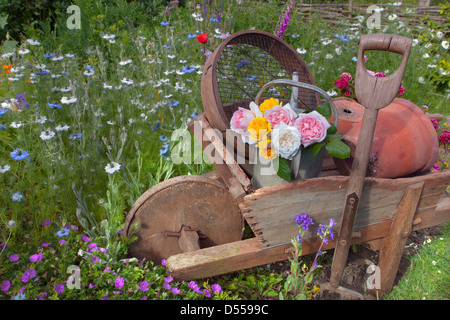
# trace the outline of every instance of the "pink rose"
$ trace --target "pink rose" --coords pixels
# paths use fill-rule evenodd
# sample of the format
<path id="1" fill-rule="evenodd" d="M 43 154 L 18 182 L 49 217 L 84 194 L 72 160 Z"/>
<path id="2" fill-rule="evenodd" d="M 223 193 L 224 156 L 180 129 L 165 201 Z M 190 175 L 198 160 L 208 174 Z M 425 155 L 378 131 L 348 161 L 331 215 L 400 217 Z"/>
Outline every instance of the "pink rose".
<path id="1" fill-rule="evenodd" d="M 306 147 L 312 144 L 323 141 L 326 136 L 328 128 L 332 127 L 331 126 L 325 117 L 324 117 L 316 111 L 311 112 L 306 114 L 299 114 L 297 119 L 294 121 L 293 126 L 299 130 L 301 134 L 301 142 L 304 147 Z"/>
<path id="2" fill-rule="evenodd" d="M 399 90 L 399 94 L 402 95 L 405 93 L 405 87 L 404 86 L 400 86 Z"/>
<path id="3" fill-rule="evenodd" d="M 239 134 L 244 135 L 248 132 L 247 129 L 252 120 L 255 118 L 255 114 L 250 110 L 239 107 L 233 114 L 233 115 L 230 121 L 230 126 L 231 130 L 232 130 Z"/>
<path id="4" fill-rule="evenodd" d="M 289 104 L 286 105 L 282 107 L 280 106 L 275 106 L 271 109 L 267 109 L 264 113 L 264 118 L 265 118 L 271 123 L 272 127 L 283 122 L 288 125 L 291 125 L 293 121 L 296 118 L 297 114 L 291 109 Z"/>

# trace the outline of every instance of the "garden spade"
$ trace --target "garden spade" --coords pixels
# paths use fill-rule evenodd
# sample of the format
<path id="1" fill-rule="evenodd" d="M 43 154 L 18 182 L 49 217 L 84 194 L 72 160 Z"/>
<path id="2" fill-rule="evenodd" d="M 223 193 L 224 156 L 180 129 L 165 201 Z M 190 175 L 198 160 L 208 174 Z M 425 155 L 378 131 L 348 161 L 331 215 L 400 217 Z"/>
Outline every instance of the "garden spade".
<path id="1" fill-rule="evenodd" d="M 355 92 L 359 103 L 365 107 L 360 131 L 356 147 L 346 193 L 346 198 L 337 238 L 331 272 L 330 284 L 331 288 L 337 288 L 341 279 L 348 255 L 356 214 L 364 183 L 377 119 L 378 111 L 387 106 L 393 101 L 399 90 L 411 48 L 412 43 L 410 39 L 395 35 L 381 34 L 368 34 L 361 37 L 359 44 L 355 83 Z M 402 55 L 402 59 L 399 67 L 393 74 L 387 77 L 376 77 L 371 75 L 365 67 L 363 62 L 364 52 L 370 50 L 386 51 Z"/>

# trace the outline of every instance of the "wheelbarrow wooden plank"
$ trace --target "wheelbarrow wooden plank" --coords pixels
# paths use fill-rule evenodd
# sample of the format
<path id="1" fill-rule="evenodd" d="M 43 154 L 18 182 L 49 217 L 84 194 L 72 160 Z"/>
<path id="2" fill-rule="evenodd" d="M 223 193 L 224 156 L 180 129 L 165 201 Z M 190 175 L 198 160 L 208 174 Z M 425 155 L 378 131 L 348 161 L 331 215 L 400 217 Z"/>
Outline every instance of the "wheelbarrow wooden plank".
<path id="1" fill-rule="evenodd" d="M 339 222 L 341 214 L 348 177 L 337 176 L 335 177 L 325 177 L 292 182 L 260 189 L 244 197 L 244 203 L 240 205 L 242 213 L 263 247 L 272 246 L 288 241 L 298 228 L 292 217 L 304 211 L 314 219 L 316 226 L 320 223 L 328 223 L 330 217 Z M 444 192 L 450 180 L 450 172 L 442 172 L 410 178 L 393 179 L 367 178 L 361 199 L 360 208 L 354 225 L 359 226 L 369 225 L 382 220 L 391 219 L 397 210 L 405 190 L 409 185 L 423 181 L 425 185 L 417 209 L 418 214 L 434 211 Z M 312 234 L 306 234 L 307 238 Z"/>
<path id="2" fill-rule="evenodd" d="M 252 238 L 190 252 L 182 253 L 169 257 L 166 262 L 166 269 L 168 274 L 174 277 L 177 281 L 199 279 L 254 267 L 266 265 L 273 262 L 286 260 L 290 255 L 291 241 L 268 248 L 261 248 L 258 238 Z M 387 237 L 391 224 L 391 220 L 386 220 L 370 226 L 355 228 L 354 232 L 355 236 L 352 240 L 352 244 L 357 244 L 380 238 Z M 302 243 L 302 255 L 307 255 L 316 253 L 321 243 L 321 239 L 317 237 L 305 239 Z M 328 250 L 335 247 L 335 242 L 330 240 L 328 244 L 324 244 L 322 250 Z"/>

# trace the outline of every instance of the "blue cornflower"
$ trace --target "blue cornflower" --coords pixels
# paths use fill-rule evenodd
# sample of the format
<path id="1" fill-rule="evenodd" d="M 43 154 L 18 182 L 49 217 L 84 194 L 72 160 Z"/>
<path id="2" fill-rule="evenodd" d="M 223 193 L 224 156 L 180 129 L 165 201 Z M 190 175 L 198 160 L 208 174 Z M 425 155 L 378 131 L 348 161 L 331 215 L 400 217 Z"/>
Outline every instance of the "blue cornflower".
<path id="1" fill-rule="evenodd" d="M 350 40 L 343 35 L 338 35 L 336 34 L 335 36 L 340 39 L 340 40 L 344 42 L 348 42 Z"/>
<path id="2" fill-rule="evenodd" d="M 152 131 L 156 131 L 161 124 L 161 122 L 159 119 L 154 125 L 152 129 L 150 130 Z"/>
<path id="3" fill-rule="evenodd" d="M 164 48 L 168 49 L 172 48 L 168 45 L 163 45 Z"/>
<path id="4" fill-rule="evenodd" d="M 48 106 L 53 109 L 58 109 L 58 110 L 62 108 L 62 105 L 58 104 L 56 104 L 48 103 Z"/>
<path id="5" fill-rule="evenodd" d="M 77 138 L 81 138 L 82 134 L 80 133 L 76 133 L 74 134 L 70 134 L 68 138 L 70 140 L 75 140 Z"/>
<path id="6" fill-rule="evenodd" d="M 28 152 L 21 149 L 17 149 L 10 153 L 10 155 L 13 159 L 17 161 L 26 159 L 29 155 L 29 153 Z"/>
<path id="7" fill-rule="evenodd" d="M 194 112 L 189 116 L 194 119 L 195 118 L 199 115 L 195 112 Z"/>
<path id="8" fill-rule="evenodd" d="M 215 18 L 210 18 L 210 21 L 213 22 L 217 22 L 219 21 Z"/>
<path id="9" fill-rule="evenodd" d="M 292 38 L 297 38 L 301 36 L 298 34 L 294 34 L 293 33 Z"/>
<path id="10" fill-rule="evenodd" d="M 243 60 L 235 64 L 237 66 L 235 67 L 241 68 L 250 64 L 250 61 L 246 59 Z"/>
<path id="11" fill-rule="evenodd" d="M 53 53 L 49 53 L 51 54 L 44 54 L 43 57 L 46 58 L 51 58 L 55 57 L 55 54 Z"/>
<path id="12" fill-rule="evenodd" d="M 169 100 L 168 102 L 168 106 L 170 107 L 174 107 L 178 106 L 179 102 L 179 101 L 174 100 L 174 101 Z"/>
<path id="13" fill-rule="evenodd" d="M 49 73 L 48 72 L 47 70 L 43 70 L 41 71 L 35 72 L 36 77 L 37 76 L 41 75 L 45 75 Z"/>
<path id="14" fill-rule="evenodd" d="M 161 22 L 161 25 L 163 26 L 167 26 L 171 23 L 167 22 Z"/>
<path id="15" fill-rule="evenodd" d="M 168 137 L 164 135 L 160 135 L 159 137 L 160 141 L 164 142 L 168 140 Z"/>
<path id="16" fill-rule="evenodd" d="M 161 147 L 160 152 L 160 156 L 166 156 L 169 150 L 169 144 L 165 144 Z"/>
<path id="17" fill-rule="evenodd" d="M 356 57 L 352 57 L 352 61 L 357 62 L 357 58 Z"/>
<path id="18" fill-rule="evenodd" d="M 0 117 L 7 113 L 8 111 L 8 109 L 0 109 Z"/>
<path id="19" fill-rule="evenodd" d="M 196 38 L 198 36 L 195 34 L 188 34 L 187 38 L 188 37 L 190 39 Z"/>
<path id="20" fill-rule="evenodd" d="M 21 201 L 23 197 L 23 195 L 19 192 L 17 192 L 13 194 L 11 198 L 13 201 L 17 202 L 21 202 Z"/>
<path id="21" fill-rule="evenodd" d="M 23 293 L 19 293 L 18 295 L 14 296 L 13 297 L 14 300 L 25 300 L 26 298 L 25 294 Z"/>
<path id="22" fill-rule="evenodd" d="M 246 78 L 245 81 L 252 81 L 256 79 L 256 76 L 250 76 Z"/>
<path id="23" fill-rule="evenodd" d="M 195 71 L 195 67 L 191 66 L 183 66 L 182 69 L 183 72 L 186 73 L 191 73 Z"/>
<path id="24" fill-rule="evenodd" d="M 69 230 L 64 228 L 63 229 L 57 232 L 57 234 L 60 238 L 61 237 L 65 236 L 69 234 Z"/>
<path id="25" fill-rule="evenodd" d="M 7 130 L 7 127 L 4 125 L 0 124 L 0 130 Z"/>

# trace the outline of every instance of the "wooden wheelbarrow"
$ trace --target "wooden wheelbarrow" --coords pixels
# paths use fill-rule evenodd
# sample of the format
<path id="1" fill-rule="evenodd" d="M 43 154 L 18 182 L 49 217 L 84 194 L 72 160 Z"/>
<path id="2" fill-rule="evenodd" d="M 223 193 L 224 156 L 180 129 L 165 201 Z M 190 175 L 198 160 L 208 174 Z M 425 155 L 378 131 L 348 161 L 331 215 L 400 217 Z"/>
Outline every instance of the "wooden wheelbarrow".
<path id="1" fill-rule="evenodd" d="M 246 167 L 237 162 L 234 153 L 224 141 L 222 131 L 212 126 L 207 111 L 192 121 L 189 127 L 203 150 L 215 167 L 214 171 L 198 176 L 184 176 L 172 178 L 153 187 L 143 194 L 132 207 L 126 219 L 124 233 L 126 237 L 137 236 L 137 241 L 130 244 L 130 254 L 135 257 L 159 262 L 165 258 L 167 272 L 177 280 L 187 280 L 204 278 L 285 260 L 290 256 L 292 245 L 291 240 L 299 231 L 293 217 L 303 211 L 311 216 L 316 224 L 328 224 L 330 218 L 340 222 L 350 177 L 340 175 L 331 158 L 323 164 L 321 177 L 284 183 L 255 190 Z M 373 250 L 380 250 L 378 265 L 380 269 L 380 283 L 376 289 L 381 293 L 388 293 L 392 288 L 406 241 L 411 231 L 439 225 L 450 220 L 450 198 L 447 192 L 450 180 L 450 170 L 437 173 L 427 172 L 408 177 L 393 179 L 366 177 L 359 201 L 359 207 L 352 232 L 350 244 L 368 243 Z M 322 240 L 312 232 L 305 235 L 302 242 L 302 256 L 317 252 Z M 246 223 L 251 229 L 255 237 L 243 239 L 243 232 Z M 331 239 L 321 250 L 335 249 L 337 243 Z M 204 77 L 209 71 L 208 64 L 204 70 Z"/>

